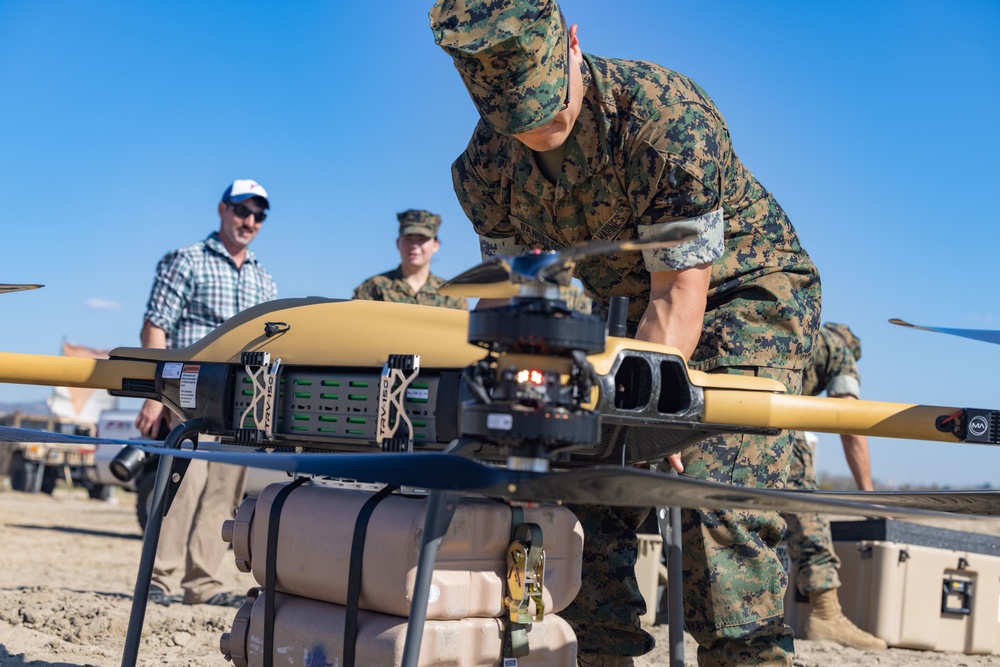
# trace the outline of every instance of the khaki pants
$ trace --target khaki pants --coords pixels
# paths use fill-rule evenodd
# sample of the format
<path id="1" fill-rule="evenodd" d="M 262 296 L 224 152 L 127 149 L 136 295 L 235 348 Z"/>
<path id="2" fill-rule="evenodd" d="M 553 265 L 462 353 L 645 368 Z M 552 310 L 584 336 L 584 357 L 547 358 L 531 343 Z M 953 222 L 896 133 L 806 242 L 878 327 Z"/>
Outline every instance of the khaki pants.
<path id="1" fill-rule="evenodd" d="M 224 590 L 222 582 L 216 576 L 229 547 L 221 535 L 223 521 L 232 518 L 234 509 L 242 500 L 246 479 L 246 468 L 225 464 L 192 460 L 162 525 L 153 571 L 152 584 L 160 586 L 168 595 L 173 590 L 169 582 L 180 568 L 180 586 L 185 604 L 200 604 Z"/>

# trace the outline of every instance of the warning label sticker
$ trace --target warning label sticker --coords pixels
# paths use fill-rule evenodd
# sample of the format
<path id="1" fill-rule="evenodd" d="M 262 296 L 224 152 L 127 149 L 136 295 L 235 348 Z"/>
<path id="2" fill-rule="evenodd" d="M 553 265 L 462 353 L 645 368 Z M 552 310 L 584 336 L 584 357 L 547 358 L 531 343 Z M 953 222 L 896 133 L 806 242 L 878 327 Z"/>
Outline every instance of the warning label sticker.
<path id="1" fill-rule="evenodd" d="M 200 365 L 196 364 L 185 364 L 180 375 L 180 404 L 182 408 L 196 408 L 196 392 L 198 377 L 200 370 Z"/>

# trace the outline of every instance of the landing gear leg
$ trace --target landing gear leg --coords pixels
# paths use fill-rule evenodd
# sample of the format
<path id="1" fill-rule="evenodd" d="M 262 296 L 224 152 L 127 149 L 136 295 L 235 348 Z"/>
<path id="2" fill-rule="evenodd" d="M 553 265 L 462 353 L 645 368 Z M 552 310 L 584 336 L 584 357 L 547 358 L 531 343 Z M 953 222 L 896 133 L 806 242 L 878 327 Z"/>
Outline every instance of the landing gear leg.
<path id="1" fill-rule="evenodd" d="M 144 534 L 139 567 L 122 660 L 121 667 L 135 667 L 141 638 L 155 558 L 164 512 L 164 505 L 174 457 L 161 454 L 158 464 L 152 496 L 151 508 Z M 179 449 L 183 441 L 193 436 L 196 438 L 203 424 L 202 419 L 194 419 L 179 425 L 172 430 L 164 442 L 164 449 Z"/>

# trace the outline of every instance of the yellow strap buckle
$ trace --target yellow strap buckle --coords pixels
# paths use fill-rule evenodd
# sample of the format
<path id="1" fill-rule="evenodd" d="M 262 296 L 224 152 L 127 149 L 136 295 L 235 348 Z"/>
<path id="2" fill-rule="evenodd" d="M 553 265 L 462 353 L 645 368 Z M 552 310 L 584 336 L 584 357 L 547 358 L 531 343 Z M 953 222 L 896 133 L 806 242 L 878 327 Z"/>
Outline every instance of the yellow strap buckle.
<path id="1" fill-rule="evenodd" d="M 512 623 L 522 624 L 543 621 L 545 606 L 542 595 L 544 574 L 544 552 L 542 548 L 542 535 L 540 527 L 535 524 L 522 524 L 515 530 L 514 539 L 507 551 L 507 582 L 508 594 L 504 600 L 509 612 L 509 618 Z"/>

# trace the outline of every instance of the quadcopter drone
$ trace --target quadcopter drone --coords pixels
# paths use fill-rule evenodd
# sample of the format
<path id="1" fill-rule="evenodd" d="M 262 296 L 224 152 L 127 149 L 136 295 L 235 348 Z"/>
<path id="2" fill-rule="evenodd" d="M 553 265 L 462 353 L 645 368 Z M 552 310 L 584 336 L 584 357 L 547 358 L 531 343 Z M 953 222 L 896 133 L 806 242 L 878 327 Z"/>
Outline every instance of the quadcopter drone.
<path id="1" fill-rule="evenodd" d="M 242 455 L 263 451 L 273 453 L 381 454 L 370 463 L 376 471 L 389 465 L 388 454 L 450 453 L 500 468 L 505 473 L 583 470 L 612 465 L 621 474 L 626 466 L 654 463 L 718 432 L 775 434 L 784 429 L 986 444 L 1000 444 L 1000 419 L 994 410 L 789 396 L 777 380 L 695 372 L 676 349 L 623 337 L 625 304 L 612 301 L 609 322 L 571 310 L 559 298 L 559 286 L 568 285 L 575 263 L 587 256 L 681 243 L 696 232 L 681 226 L 666 236 L 644 241 L 610 241 L 516 257 L 495 256 L 450 281 L 441 291 L 460 296 L 510 300 L 507 305 L 467 312 L 404 304 L 311 298 L 277 300 L 245 310 L 193 345 L 179 350 L 116 348 L 104 360 L 0 353 L 0 382 L 101 388 L 116 396 L 159 400 L 185 421 L 198 420 L 200 432 L 218 436 Z M 410 460 L 409 473 L 420 476 L 424 464 L 436 485 L 457 483 L 433 472 L 429 459 Z M 878 503 L 927 507 L 925 498 L 885 495 Z M 306 466 L 293 456 L 279 464 L 276 456 L 259 464 L 289 470 Z M 591 502 L 624 502 L 620 487 Z M 0 429 L 0 440 L 22 440 L 25 434 L 16 429 Z M 0 285 L 4 293 L 38 285 Z M 44 439 L 69 440 L 71 436 L 40 434 Z M 355 459 L 329 458 L 341 468 Z M 538 500 L 567 500 L 553 492 Z M 547 477 L 546 489 L 564 483 Z"/>

